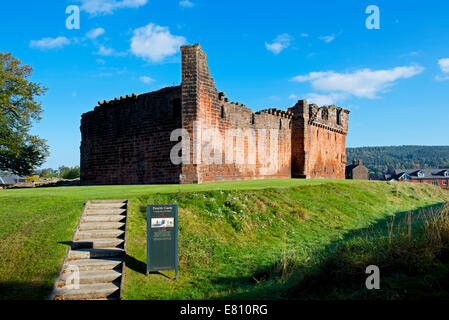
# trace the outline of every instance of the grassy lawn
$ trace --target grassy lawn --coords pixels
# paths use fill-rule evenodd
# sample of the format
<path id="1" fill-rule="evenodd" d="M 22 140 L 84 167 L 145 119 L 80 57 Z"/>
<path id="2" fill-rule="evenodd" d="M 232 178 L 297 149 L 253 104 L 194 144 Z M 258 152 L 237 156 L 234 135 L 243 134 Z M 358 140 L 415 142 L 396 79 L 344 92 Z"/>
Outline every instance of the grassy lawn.
<path id="1" fill-rule="evenodd" d="M 283 266 L 279 262 L 287 259 L 306 264 L 318 251 L 352 231 L 365 227 L 380 219 L 395 213 L 449 200 L 449 193 L 428 185 L 326 180 L 260 180 L 254 181 L 226 182 L 197 185 L 115 186 L 74 187 L 8 190 L 0 190 L 0 299 L 45 299 L 50 291 L 79 218 L 85 201 L 105 199 L 130 199 L 128 230 L 128 253 L 124 297 L 129 299 L 281 298 L 292 277 L 268 277 L 267 272 Z M 177 283 L 159 274 L 145 276 L 146 250 L 146 204 L 178 203 L 180 207 L 180 237 L 179 242 L 180 278 Z"/>
<path id="2" fill-rule="evenodd" d="M 306 267 L 294 263 L 288 264 L 289 278 L 293 278 L 294 274 L 301 273 L 300 279 L 283 292 L 283 297 L 290 299 L 333 299 L 345 300 L 349 299 L 370 300 L 378 299 L 385 300 L 449 300 L 449 204 L 433 206 L 411 212 L 396 215 L 379 221 L 368 228 L 356 230 L 346 235 L 344 240 L 336 242 L 321 254 L 316 255 L 315 262 Z M 378 266 L 380 271 L 380 290 L 366 290 L 365 283 L 367 276 L 365 272 L 366 267 L 372 265 Z M 269 275 L 276 278 L 275 272 Z"/>

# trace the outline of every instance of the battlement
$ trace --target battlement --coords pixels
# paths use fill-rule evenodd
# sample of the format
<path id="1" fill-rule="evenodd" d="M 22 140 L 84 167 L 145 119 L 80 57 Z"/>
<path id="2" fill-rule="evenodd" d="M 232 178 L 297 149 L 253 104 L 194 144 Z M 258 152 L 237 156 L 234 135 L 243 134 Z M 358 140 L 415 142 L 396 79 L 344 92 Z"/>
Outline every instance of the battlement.
<path id="1" fill-rule="evenodd" d="M 291 111 L 287 111 L 281 110 L 274 108 L 271 108 L 267 109 L 261 110 L 255 113 L 258 114 L 264 113 L 274 115 L 283 118 L 290 119 L 293 117 L 294 113 Z"/>
<path id="2" fill-rule="evenodd" d="M 342 134 L 347 135 L 348 131 L 348 123 L 349 115 L 350 111 L 346 109 L 332 105 L 319 107 L 318 105 L 314 104 L 308 104 L 306 100 L 299 100 L 295 106 L 288 110 L 293 112 L 295 117 L 300 117 L 306 121 L 308 125 L 315 126 L 332 131 L 338 132 Z"/>
<path id="3" fill-rule="evenodd" d="M 132 95 L 128 95 L 114 98 L 113 100 L 108 100 L 98 101 L 98 105 L 101 106 L 111 104 L 121 103 L 130 101 L 131 100 L 138 100 L 136 99 L 140 96 L 137 94 L 133 93 Z"/>

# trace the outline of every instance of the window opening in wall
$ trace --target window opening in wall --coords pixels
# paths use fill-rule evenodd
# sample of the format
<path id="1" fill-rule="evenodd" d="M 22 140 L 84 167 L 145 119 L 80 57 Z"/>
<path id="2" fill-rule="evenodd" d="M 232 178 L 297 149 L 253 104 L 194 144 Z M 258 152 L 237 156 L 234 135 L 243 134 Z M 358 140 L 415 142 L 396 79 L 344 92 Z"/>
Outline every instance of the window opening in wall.
<path id="1" fill-rule="evenodd" d="M 328 110 L 326 109 L 322 109 L 322 120 L 328 120 Z"/>

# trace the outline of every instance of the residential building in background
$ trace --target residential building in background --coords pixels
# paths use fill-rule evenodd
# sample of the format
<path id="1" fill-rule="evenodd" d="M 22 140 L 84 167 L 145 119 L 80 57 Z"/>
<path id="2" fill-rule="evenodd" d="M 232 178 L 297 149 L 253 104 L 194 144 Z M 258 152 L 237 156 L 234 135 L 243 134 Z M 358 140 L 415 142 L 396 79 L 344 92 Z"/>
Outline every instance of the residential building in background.
<path id="1" fill-rule="evenodd" d="M 369 180 L 369 169 L 364 166 L 363 164 L 363 160 L 361 159 L 358 160 L 354 159 L 353 160 L 351 164 L 346 166 L 346 179 L 363 180 Z"/>
<path id="2" fill-rule="evenodd" d="M 386 181 L 391 181 L 408 182 L 425 183 L 430 184 L 444 188 L 448 188 L 449 184 L 449 169 L 394 169 L 393 173 L 384 175 Z"/>

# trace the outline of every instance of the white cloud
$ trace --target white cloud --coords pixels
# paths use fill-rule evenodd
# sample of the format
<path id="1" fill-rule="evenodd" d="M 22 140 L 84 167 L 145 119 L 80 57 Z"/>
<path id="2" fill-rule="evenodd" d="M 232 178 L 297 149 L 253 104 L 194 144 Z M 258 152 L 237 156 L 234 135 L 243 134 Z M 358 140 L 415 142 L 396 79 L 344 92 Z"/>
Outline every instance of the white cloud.
<path id="1" fill-rule="evenodd" d="M 142 76 L 138 79 L 142 82 L 146 84 L 148 84 L 155 81 L 155 80 L 147 76 Z"/>
<path id="2" fill-rule="evenodd" d="M 299 36 L 303 37 L 307 37 L 310 35 L 306 33 L 303 33 Z"/>
<path id="3" fill-rule="evenodd" d="M 112 14 L 115 10 L 123 8 L 137 8 L 146 4 L 149 0 L 79 0 L 81 3 L 81 10 L 85 11 L 92 15 L 105 14 Z"/>
<path id="4" fill-rule="evenodd" d="M 183 0 L 179 2 L 179 5 L 183 7 L 187 7 L 190 8 L 194 7 L 194 3 L 188 0 Z"/>
<path id="5" fill-rule="evenodd" d="M 386 70 L 376 70 L 364 69 L 356 71 L 352 73 L 337 73 L 333 71 L 319 72 L 312 72 L 307 75 L 302 75 L 294 77 L 291 81 L 302 82 L 310 82 L 313 88 L 319 91 L 328 92 L 351 95 L 361 98 L 367 98 L 372 99 L 377 98 L 377 94 L 392 86 L 396 80 L 410 78 L 422 72 L 424 68 L 420 66 L 416 66 L 412 65 L 407 67 L 398 67 Z"/>
<path id="6" fill-rule="evenodd" d="M 295 100 L 299 98 L 296 94 L 290 94 L 288 98 L 291 99 Z"/>
<path id="7" fill-rule="evenodd" d="M 94 54 L 105 56 L 109 56 L 122 57 L 126 55 L 126 52 L 118 52 L 114 49 L 112 48 L 108 48 L 103 45 L 100 45 L 99 50 Z"/>
<path id="8" fill-rule="evenodd" d="M 320 106 L 327 105 L 334 105 L 341 101 L 345 100 L 348 96 L 345 94 L 336 93 L 326 94 L 328 95 L 322 94 L 314 93 L 310 93 L 306 95 L 306 99 L 311 103 L 314 103 Z"/>
<path id="9" fill-rule="evenodd" d="M 285 33 L 278 36 L 274 39 L 272 43 L 269 43 L 265 42 L 266 49 L 272 52 L 276 55 L 278 54 L 285 49 L 290 46 L 290 44 L 293 38 L 289 35 L 289 34 Z"/>
<path id="10" fill-rule="evenodd" d="M 318 39 L 322 40 L 327 43 L 331 42 L 335 40 L 335 34 L 333 34 L 326 36 L 322 36 L 318 38 Z"/>
<path id="11" fill-rule="evenodd" d="M 66 45 L 70 45 L 70 40 L 65 37 L 50 38 L 48 37 L 40 40 L 34 40 L 30 41 L 30 47 L 34 48 L 43 49 L 43 50 L 48 49 L 54 49 L 61 48 Z"/>
<path id="12" fill-rule="evenodd" d="M 93 29 L 89 31 L 86 35 L 89 39 L 93 40 L 102 35 L 106 32 L 105 31 L 104 29 L 100 27 L 100 28 Z"/>
<path id="13" fill-rule="evenodd" d="M 439 65 L 441 70 L 445 75 L 442 76 L 438 75 L 434 78 L 438 81 L 444 81 L 449 80 L 449 58 L 442 58 L 444 59 L 440 59 L 438 62 Z"/>
<path id="14" fill-rule="evenodd" d="M 163 61 L 167 57 L 175 54 L 179 51 L 179 47 L 185 44 L 186 40 L 185 37 L 172 35 L 167 27 L 162 27 L 151 23 L 146 26 L 134 30 L 134 34 L 131 40 L 131 53 L 148 61 L 159 62 Z"/>
<path id="15" fill-rule="evenodd" d="M 449 73 L 449 58 L 443 58 L 445 59 L 440 59 L 438 62 L 440 66 L 442 72 L 447 73 Z"/>

